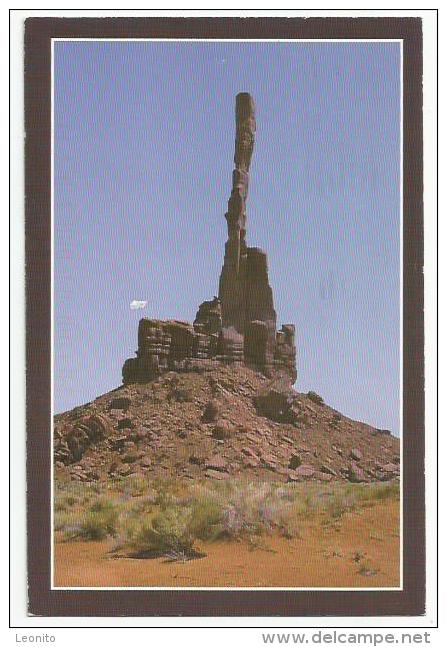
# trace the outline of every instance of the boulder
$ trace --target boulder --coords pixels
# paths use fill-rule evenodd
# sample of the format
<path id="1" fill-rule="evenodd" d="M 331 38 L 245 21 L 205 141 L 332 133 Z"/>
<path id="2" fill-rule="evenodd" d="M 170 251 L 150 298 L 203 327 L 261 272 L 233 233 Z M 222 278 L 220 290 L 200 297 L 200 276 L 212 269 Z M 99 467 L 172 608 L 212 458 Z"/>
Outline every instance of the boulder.
<path id="1" fill-rule="evenodd" d="M 322 464 L 320 467 L 320 472 L 336 477 L 337 476 L 337 472 L 331 467 L 326 464 Z"/>
<path id="2" fill-rule="evenodd" d="M 202 465 L 204 462 L 204 457 L 197 454 L 191 454 L 189 457 L 189 462 L 192 464 L 198 465 Z"/>
<path id="3" fill-rule="evenodd" d="M 367 479 L 363 470 L 355 463 L 351 463 L 348 472 L 348 480 L 355 483 L 366 482 Z"/>
<path id="4" fill-rule="evenodd" d="M 248 446 L 245 446 L 241 448 L 241 452 L 245 455 L 249 457 L 254 459 L 258 459 L 258 455 L 256 453 L 252 448 Z"/>
<path id="5" fill-rule="evenodd" d="M 279 466 L 279 462 L 277 458 L 273 455 L 269 453 L 263 453 L 260 455 L 260 459 L 263 466 L 264 467 L 273 471 L 277 471 L 277 470 Z"/>
<path id="6" fill-rule="evenodd" d="M 129 419 L 128 417 L 122 419 L 118 421 L 117 428 L 118 429 L 120 430 L 125 429 L 132 429 L 134 426 L 134 424 L 130 417 Z"/>
<path id="7" fill-rule="evenodd" d="M 128 438 L 126 435 L 120 435 L 120 436 L 109 439 L 109 442 L 111 446 L 114 450 L 118 451 L 124 448 Z"/>
<path id="8" fill-rule="evenodd" d="M 259 394 L 254 397 L 254 403 L 258 414 L 276 422 L 293 424 L 296 419 L 296 413 L 293 409 L 294 395 L 291 390 L 274 388 L 271 388 L 266 392 Z"/>
<path id="9" fill-rule="evenodd" d="M 297 454 L 293 454 L 290 458 L 289 464 L 289 468 L 293 470 L 297 469 L 301 464 L 302 462 L 300 456 Z"/>
<path id="10" fill-rule="evenodd" d="M 228 473 L 227 473 L 217 470 L 209 468 L 205 470 L 205 477 L 214 479 L 219 480 L 224 480 L 228 478 L 229 477 Z"/>
<path id="11" fill-rule="evenodd" d="M 388 463 L 384 465 L 376 465 L 376 476 L 379 480 L 383 481 L 387 481 L 392 479 L 399 475 L 400 471 L 400 465 L 393 463 Z"/>
<path id="12" fill-rule="evenodd" d="M 212 470 L 220 472 L 228 472 L 227 462 L 220 456 L 213 456 L 212 458 L 205 462 L 205 470 Z"/>
<path id="13" fill-rule="evenodd" d="M 399 465 L 394 463 L 388 463 L 379 467 L 380 471 L 391 473 L 398 473 L 400 470 Z"/>
<path id="14" fill-rule="evenodd" d="M 115 398 L 110 402 L 109 407 L 110 410 L 122 410 L 127 411 L 129 408 L 131 403 L 131 399 L 128 397 L 117 397 L 119 398 Z"/>
<path id="15" fill-rule="evenodd" d="M 301 465 L 295 470 L 295 474 L 303 479 L 308 479 L 313 477 L 316 471 L 314 467 L 310 465 Z"/>
<path id="16" fill-rule="evenodd" d="M 229 421 L 225 420 L 221 420 L 215 425 L 212 432 L 213 438 L 220 440 L 224 440 L 229 438 L 233 435 L 235 430 L 233 425 Z"/>
<path id="17" fill-rule="evenodd" d="M 90 446 L 99 442 L 106 438 L 111 431 L 111 426 L 107 417 L 101 414 L 95 414 L 88 417 L 82 418 L 76 422 L 73 426 L 68 428 L 63 435 L 64 439 L 63 443 L 59 442 L 56 453 L 57 458 L 67 464 L 80 461 L 85 452 Z"/>
<path id="18" fill-rule="evenodd" d="M 352 448 L 350 452 L 350 458 L 356 461 L 358 461 L 362 460 L 363 456 L 361 452 L 357 449 L 356 448 Z"/>
<path id="19" fill-rule="evenodd" d="M 206 405 L 202 415 L 202 421 L 206 423 L 212 422 L 216 421 L 219 415 L 221 410 L 221 406 L 220 402 L 216 399 L 211 399 Z"/>
<path id="20" fill-rule="evenodd" d="M 137 461 L 140 457 L 140 453 L 136 451 L 130 451 L 123 455 L 122 459 L 123 463 L 133 463 Z"/>
<path id="21" fill-rule="evenodd" d="M 321 472 L 315 472 L 314 477 L 314 478 L 324 482 L 327 482 L 332 481 L 333 477 L 332 475 L 324 472 L 319 471 Z"/>

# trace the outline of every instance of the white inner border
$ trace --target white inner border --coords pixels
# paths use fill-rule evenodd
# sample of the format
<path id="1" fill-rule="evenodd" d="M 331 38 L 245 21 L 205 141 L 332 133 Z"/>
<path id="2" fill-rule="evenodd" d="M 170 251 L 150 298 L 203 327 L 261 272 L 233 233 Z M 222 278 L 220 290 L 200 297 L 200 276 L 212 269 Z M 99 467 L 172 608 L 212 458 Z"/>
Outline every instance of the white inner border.
<path id="1" fill-rule="evenodd" d="M 51 437 L 51 590 L 216 590 L 273 590 L 334 591 L 382 591 L 403 590 L 403 400 L 402 396 L 403 376 L 403 300 L 402 296 L 403 286 L 403 39 L 397 39 L 208 39 L 185 38 L 181 39 L 153 38 L 51 38 L 51 45 L 51 370 L 51 417 L 50 421 Z M 54 378 L 54 79 L 54 42 L 210 42 L 214 43 L 229 42 L 275 42 L 280 43 L 332 42 L 343 43 L 396 42 L 400 43 L 400 242 L 399 246 L 400 254 L 400 376 L 399 383 L 400 423 L 400 463 L 401 467 L 400 488 L 400 587 L 310 587 L 146 587 L 54 587 L 54 467 L 53 454 L 54 416 L 53 412 Z"/>

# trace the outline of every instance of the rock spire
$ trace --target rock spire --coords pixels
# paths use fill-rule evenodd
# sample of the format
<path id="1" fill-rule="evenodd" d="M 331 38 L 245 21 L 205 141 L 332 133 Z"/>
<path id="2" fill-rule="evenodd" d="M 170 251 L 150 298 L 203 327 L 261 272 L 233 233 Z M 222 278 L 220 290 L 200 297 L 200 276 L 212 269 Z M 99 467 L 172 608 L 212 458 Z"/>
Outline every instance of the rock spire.
<path id="1" fill-rule="evenodd" d="M 123 382 L 145 382 L 165 371 L 212 370 L 218 361 L 228 364 L 245 364 L 270 376 L 281 374 L 293 383 L 296 379 L 295 344 L 295 327 L 291 324 L 283 325 L 280 331 L 276 331 L 276 313 L 274 308 L 272 290 L 269 284 L 267 256 L 263 250 L 256 247 L 248 247 L 246 241 L 246 206 L 248 193 L 250 165 L 254 147 L 256 126 L 254 102 L 250 94 L 244 92 L 236 95 L 236 129 L 234 163 L 231 193 L 226 214 L 228 237 L 225 247 L 224 261 L 219 283 L 219 295 L 212 300 L 203 302 L 200 306 L 193 324 L 177 321 L 163 321 L 152 319 L 140 320 L 136 358 L 127 359 L 123 367 Z"/>

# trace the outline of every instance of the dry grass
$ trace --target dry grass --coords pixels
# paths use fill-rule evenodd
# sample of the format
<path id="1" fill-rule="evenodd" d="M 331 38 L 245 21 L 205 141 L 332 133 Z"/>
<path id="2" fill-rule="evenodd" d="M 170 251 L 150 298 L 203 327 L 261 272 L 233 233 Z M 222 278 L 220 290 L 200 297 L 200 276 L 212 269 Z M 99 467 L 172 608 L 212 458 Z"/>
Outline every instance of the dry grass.
<path id="1" fill-rule="evenodd" d="M 302 520 L 312 518 L 323 524 L 336 524 L 345 513 L 357 512 L 378 502 L 399 497 L 399 482 L 365 484 L 334 483 L 325 485 L 317 483 L 287 484 L 236 481 L 187 483 L 176 480 L 148 480 L 141 477 L 93 484 L 56 483 L 55 496 L 55 530 L 63 531 L 66 540 L 100 540 L 110 536 L 115 537 L 115 550 L 129 550 L 145 555 L 164 555 L 174 559 L 188 559 L 196 554 L 196 541 L 207 542 L 224 538 L 230 541 L 248 540 L 255 546 L 261 545 L 259 537 L 276 534 L 289 538 L 299 537 Z"/>

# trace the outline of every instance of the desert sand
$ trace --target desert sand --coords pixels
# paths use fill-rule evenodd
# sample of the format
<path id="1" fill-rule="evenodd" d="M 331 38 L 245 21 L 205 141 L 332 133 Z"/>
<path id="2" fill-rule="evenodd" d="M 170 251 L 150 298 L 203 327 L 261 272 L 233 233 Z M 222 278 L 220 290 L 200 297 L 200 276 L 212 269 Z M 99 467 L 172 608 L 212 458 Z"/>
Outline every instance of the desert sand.
<path id="1" fill-rule="evenodd" d="M 199 547 L 207 556 L 185 562 L 169 562 L 165 558 L 137 559 L 111 553 L 111 540 L 96 542 L 88 541 L 65 542 L 60 534 L 56 533 L 55 546 L 55 586 L 60 587 L 267 587 L 343 588 L 399 587 L 400 542 L 399 537 L 399 502 L 395 500 L 378 501 L 370 507 L 348 513 L 339 520 L 329 522 L 319 517 L 304 520 L 299 536 L 292 539 L 275 536 L 264 537 L 257 542 L 233 541 L 202 542 Z"/>

